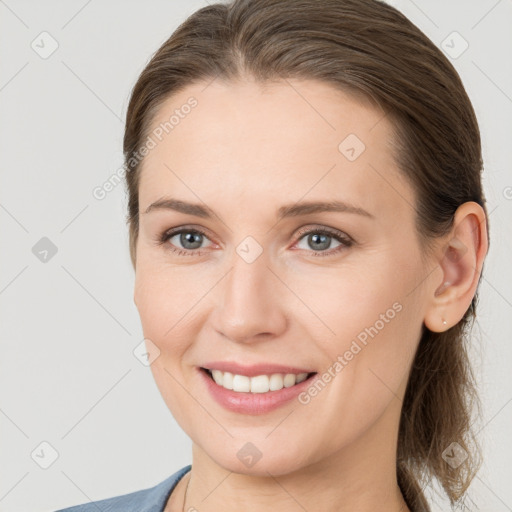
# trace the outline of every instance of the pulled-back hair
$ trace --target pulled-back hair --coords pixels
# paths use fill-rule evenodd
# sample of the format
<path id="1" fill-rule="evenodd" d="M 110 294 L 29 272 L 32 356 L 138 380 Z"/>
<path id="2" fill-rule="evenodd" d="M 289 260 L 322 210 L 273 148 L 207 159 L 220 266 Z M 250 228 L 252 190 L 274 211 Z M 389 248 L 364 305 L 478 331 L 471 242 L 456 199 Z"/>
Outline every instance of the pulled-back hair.
<path id="1" fill-rule="evenodd" d="M 141 74 L 132 92 L 127 112 L 124 145 L 131 261 L 135 269 L 139 219 L 138 194 L 142 163 L 132 158 L 149 134 L 152 122 L 162 103 L 172 95 L 192 84 L 217 79 L 234 82 L 250 77 L 261 83 L 288 78 L 319 80 L 383 110 L 393 129 L 394 161 L 415 192 L 416 227 L 425 255 L 429 255 L 436 238 L 451 232 L 456 208 L 468 201 L 475 201 L 486 211 L 481 181 L 482 162 L 480 134 L 474 110 L 458 74 L 447 58 L 417 27 L 395 8 L 377 0 L 235 0 L 201 8 L 184 21 L 154 55 Z M 411 370 L 401 413 L 397 454 L 397 481 L 411 510 L 430 510 L 422 489 L 434 476 L 439 481 L 453 505 L 463 496 L 479 466 L 479 451 L 470 427 L 474 402 L 478 404 L 467 348 L 477 300 L 477 293 L 461 321 L 444 332 L 432 332 L 425 325 Z M 469 455 L 458 468 L 452 468 L 441 456 L 454 441 Z"/>

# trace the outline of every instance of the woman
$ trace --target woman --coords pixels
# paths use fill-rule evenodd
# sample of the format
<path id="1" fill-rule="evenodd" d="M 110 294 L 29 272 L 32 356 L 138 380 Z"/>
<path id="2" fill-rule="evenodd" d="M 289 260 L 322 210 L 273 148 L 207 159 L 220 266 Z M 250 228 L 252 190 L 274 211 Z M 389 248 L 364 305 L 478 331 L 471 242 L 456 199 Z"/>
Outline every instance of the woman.
<path id="1" fill-rule="evenodd" d="M 439 49 L 397 9 L 376 0 L 237 0 L 208 6 L 191 15 L 159 49 L 137 80 L 129 105 L 124 142 L 131 256 L 136 275 L 134 299 L 140 315 L 153 376 L 170 411 L 193 442 L 192 462 L 153 488 L 65 510 L 224 511 L 238 510 L 425 511 L 430 509 L 422 488 L 435 476 L 454 506 L 462 498 L 478 466 L 478 451 L 470 430 L 474 386 L 466 346 L 488 243 L 488 223 L 481 181 L 482 162 L 479 129 L 473 108 L 457 73 Z"/>

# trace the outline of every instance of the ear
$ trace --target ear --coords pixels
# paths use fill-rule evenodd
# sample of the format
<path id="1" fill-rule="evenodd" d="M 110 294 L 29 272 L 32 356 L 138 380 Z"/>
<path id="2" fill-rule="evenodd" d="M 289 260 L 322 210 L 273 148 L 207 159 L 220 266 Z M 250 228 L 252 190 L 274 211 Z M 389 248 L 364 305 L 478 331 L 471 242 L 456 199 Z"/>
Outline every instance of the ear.
<path id="1" fill-rule="evenodd" d="M 478 285 L 480 275 L 488 248 L 488 241 L 486 217 L 483 208 L 475 202 L 470 201 L 461 205 L 455 213 L 452 231 L 443 240 L 441 248 L 437 251 L 436 259 L 442 274 L 440 281 L 438 272 L 428 291 L 428 301 L 424 321 L 427 328 L 433 332 L 443 332 L 459 322 L 470 306 Z"/>

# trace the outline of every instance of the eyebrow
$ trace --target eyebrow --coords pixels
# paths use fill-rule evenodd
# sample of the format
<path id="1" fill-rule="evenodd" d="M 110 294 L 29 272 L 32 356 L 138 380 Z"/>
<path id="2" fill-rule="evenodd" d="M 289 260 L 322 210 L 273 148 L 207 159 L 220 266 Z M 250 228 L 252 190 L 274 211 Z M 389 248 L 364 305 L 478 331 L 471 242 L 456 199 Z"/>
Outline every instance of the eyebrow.
<path id="1" fill-rule="evenodd" d="M 374 215 L 359 207 L 340 201 L 330 201 L 326 202 L 316 201 L 302 202 L 283 206 L 278 209 L 278 220 L 286 218 L 323 212 L 339 212 L 356 214 L 374 219 Z M 143 213 L 144 215 L 156 210 L 172 210 L 191 215 L 203 218 L 211 218 L 217 215 L 209 208 L 204 205 L 179 200 L 172 198 L 162 198 L 149 205 Z"/>

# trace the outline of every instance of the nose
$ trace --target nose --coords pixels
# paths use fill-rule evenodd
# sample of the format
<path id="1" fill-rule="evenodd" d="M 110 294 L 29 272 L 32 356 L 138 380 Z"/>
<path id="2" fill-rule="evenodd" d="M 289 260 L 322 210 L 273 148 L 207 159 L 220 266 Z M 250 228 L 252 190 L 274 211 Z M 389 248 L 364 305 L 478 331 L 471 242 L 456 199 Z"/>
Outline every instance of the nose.
<path id="1" fill-rule="evenodd" d="M 235 252 L 232 266 L 228 274 L 219 284 L 217 288 L 216 307 L 212 316 L 212 320 L 215 330 L 227 338 L 236 342 L 249 343 L 277 337 L 283 333 L 287 327 L 287 320 L 282 300 L 284 297 L 279 293 L 279 289 L 282 284 L 278 278 L 268 266 L 266 258 L 262 255 L 249 264 Z"/>

